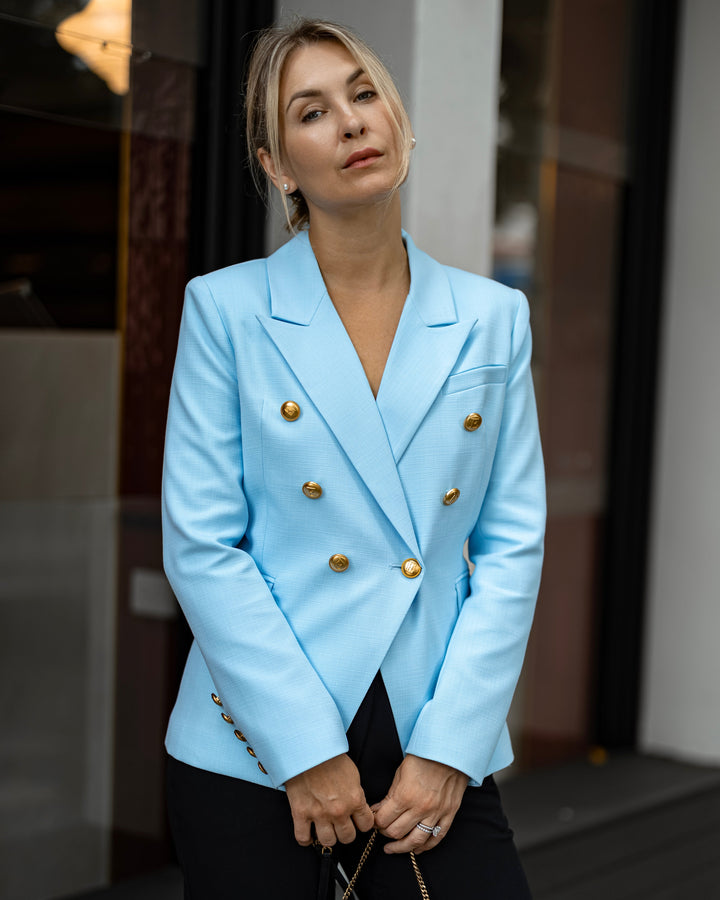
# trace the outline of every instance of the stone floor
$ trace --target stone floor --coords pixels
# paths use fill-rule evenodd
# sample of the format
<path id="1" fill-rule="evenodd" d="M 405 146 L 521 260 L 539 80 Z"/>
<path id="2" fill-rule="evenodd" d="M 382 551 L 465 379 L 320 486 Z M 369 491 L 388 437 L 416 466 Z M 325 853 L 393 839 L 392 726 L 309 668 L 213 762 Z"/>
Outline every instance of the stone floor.
<path id="1" fill-rule="evenodd" d="M 720 769 L 691 766 L 665 760 L 626 754 L 611 758 L 601 767 L 579 762 L 521 776 L 505 785 L 503 794 L 506 811 L 513 825 L 535 900 L 712 900 L 720 899 Z"/>

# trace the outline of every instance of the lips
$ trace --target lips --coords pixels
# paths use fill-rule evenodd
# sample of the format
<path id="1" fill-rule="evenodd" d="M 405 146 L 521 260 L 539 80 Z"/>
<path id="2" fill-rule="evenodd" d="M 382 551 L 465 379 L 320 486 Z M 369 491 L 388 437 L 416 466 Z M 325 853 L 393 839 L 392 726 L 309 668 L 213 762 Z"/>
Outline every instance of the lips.
<path id="1" fill-rule="evenodd" d="M 364 148 L 353 153 L 348 157 L 343 167 L 346 169 L 352 167 L 359 168 L 370 163 L 371 160 L 377 157 L 382 156 L 381 152 L 373 148 Z"/>

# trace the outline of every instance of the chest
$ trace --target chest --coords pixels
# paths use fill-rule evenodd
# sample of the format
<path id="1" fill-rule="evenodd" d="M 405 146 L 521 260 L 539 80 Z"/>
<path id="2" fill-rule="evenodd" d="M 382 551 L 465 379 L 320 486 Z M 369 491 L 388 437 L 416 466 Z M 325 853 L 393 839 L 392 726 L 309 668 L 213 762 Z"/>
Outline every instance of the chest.
<path id="1" fill-rule="evenodd" d="M 377 396 L 387 361 L 397 330 L 404 302 L 404 296 L 399 293 L 392 296 L 387 296 L 380 298 L 371 298 L 358 302 L 334 301 L 338 314 L 362 365 L 373 394 Z"/>

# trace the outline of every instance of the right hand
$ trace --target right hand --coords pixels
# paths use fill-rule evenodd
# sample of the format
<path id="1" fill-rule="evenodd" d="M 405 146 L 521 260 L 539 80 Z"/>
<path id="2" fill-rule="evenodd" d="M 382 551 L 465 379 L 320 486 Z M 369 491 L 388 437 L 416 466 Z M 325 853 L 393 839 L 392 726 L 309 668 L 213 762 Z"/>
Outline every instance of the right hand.
<path id="1" fill-rule="evenodd" d="M 357 768 L 348 755 L 344 754 L 326 761 L 289 779 L 285 784 L 293 818 L 295 838 L 300 845 L 307 846 L 313 843 L 312 825 L 319 842 L 325 846 L 332 846 L 338 841 L 346 844 L 352 842 L 356 835 L 356 828 L 365 833 L 374 827 L 374 816 L 365 798 Z"/>

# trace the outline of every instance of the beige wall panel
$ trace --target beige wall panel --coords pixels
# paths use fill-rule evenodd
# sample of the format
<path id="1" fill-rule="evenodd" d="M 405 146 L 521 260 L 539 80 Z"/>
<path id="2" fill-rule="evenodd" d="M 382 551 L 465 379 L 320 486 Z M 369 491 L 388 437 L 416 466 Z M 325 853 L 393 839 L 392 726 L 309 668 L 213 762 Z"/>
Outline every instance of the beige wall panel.
<path id="1" fill-rule="evenodd" d="M 0 333 L 0 483 L 0 500 L 29 499 L 96 498 L 114 496 L 116 488 L 119 393 L 119 337 L 112 333 L 101 333 L 12 329 Z"/>

